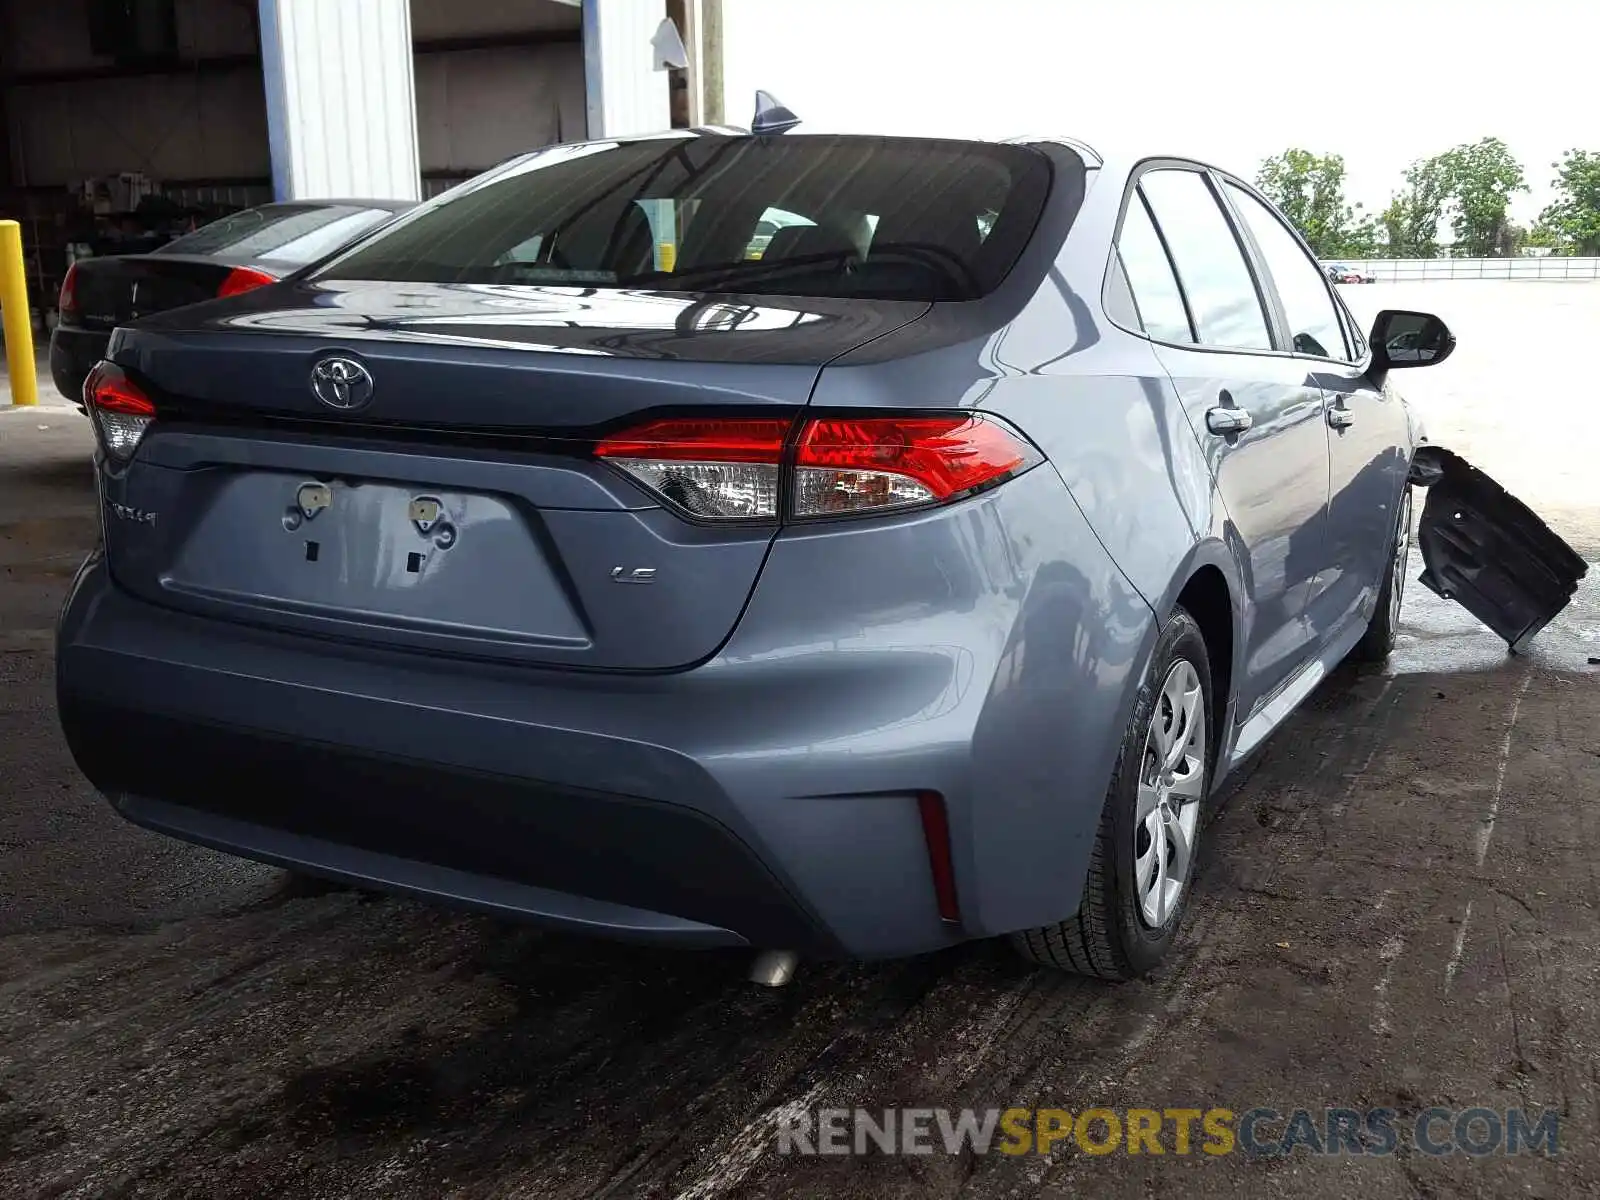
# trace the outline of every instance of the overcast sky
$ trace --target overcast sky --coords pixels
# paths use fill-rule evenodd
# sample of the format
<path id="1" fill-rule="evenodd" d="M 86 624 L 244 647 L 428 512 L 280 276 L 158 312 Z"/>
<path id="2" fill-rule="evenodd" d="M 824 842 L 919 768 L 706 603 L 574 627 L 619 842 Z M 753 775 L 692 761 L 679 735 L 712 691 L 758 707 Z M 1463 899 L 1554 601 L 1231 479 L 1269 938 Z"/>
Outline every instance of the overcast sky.
<path id="1" fill-rule="evenodd" d="M 1549 198 L 1550 166 L 1568 146 L 1600 149 L 1595 50 L 1600 44 L 1600 3 L 1588 0 L 1100 0 L 724 0 L 728 119 L 748 125 L 756 87 L 766 88 L 805 119 L 803 130 L 995 137 L 1047 132 L 1151 151 L 1188 153 L 1252 178 L 1260 159 L 1292 145 L 1345 156 L 1349 198 L 1381 212 L 1409 162 L 1466 141 L 1499 135 L 1522 161 L 1533 191 L 1512 206 L 1518 220 L 1532 221 Z"/>

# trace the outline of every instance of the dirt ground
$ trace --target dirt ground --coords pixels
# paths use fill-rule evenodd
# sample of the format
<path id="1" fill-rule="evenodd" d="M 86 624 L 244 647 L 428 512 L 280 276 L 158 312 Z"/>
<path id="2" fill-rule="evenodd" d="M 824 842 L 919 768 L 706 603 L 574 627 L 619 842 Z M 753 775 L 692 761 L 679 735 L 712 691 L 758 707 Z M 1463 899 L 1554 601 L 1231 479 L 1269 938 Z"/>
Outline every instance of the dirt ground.
<path id="1" fill-rule="evenodd" d="M 1193 908 L 1175 960 L 1151 980 L 1116 988 L 1029 970 L 998 944 L 892 964 L 804 965 L 792 986 L 771 992 L 744 983 L 745 955 L 659 952 L 574 940 L 399 900 L 291 883 L 283 873 L 163 839 L 123 824 L 77 775 L 54 722 L 50 641 L 55 608 L 94 529 L 86 424 L 74 412 L 0 412 L 0 1196 L 369 1197 L 1069 1196 L 1581 1196 L 1600 1192 L 1600 710 L 1600 571 L 1534 654 L 1516 660 L 1467 617 L 1413 586 L 1393 670 L 1335 675 L 1250 766 L 1204 834 Z M 775 1131 L 785 1112 L 855 1106 L 1254 1109 L 1393 1108 L 1401 1131 L 1429 1107 L 1557 1112 L 1559 1154 L 1430 1157 L 1407 1143 L 1387 1156 L 1087 1155 L 1067 1140 L 1050 1155 L 800 1157 L 777 1154 Z M 1600 547 L 1600 513 L 1591 502 L 1555 497 L 1557 527 L 1592 560 Z M 1462 423 L 1473 457 L 1515 490 L 1519 461 L 1492 462 L 1495 439 Z"/>

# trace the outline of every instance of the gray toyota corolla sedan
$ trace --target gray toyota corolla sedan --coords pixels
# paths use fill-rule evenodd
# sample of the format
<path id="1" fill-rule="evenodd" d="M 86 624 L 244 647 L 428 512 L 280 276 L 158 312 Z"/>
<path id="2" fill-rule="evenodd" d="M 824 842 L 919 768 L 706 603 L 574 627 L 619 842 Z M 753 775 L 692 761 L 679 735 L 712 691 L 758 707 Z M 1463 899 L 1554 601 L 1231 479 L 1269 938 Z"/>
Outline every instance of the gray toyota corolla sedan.
<path id="1" fill-rule="evenodd" d="M 1036 961 L 1116 979 L 1149 970 L 1174 941 L 1194 868 L 1203 801 L 1344 657 L 1382 658 L 1393 644 L 1409 540 L 1415 423 L 1387 382 L 1390 369 L 1441 362 L 1455 343 L 1436 317 L 1387 311 L 1364 337 L 1297 235 L 1246 183 L 1179 158 L 1106 158 L 1067 140 L 1006 143 L 678 131 L 670 135 L 544 149 L 463 185 L 282 282 L 122 327 L 85 390 L 97 431 L 104 542 L 83 565 L 59 625 L 59 712 L 76 761 L 125 817 L 151 829 L 298 870 L 603 935 L 696 946 L 743 945 L 818 955 L 893 956 L 1004 934 Z"/>

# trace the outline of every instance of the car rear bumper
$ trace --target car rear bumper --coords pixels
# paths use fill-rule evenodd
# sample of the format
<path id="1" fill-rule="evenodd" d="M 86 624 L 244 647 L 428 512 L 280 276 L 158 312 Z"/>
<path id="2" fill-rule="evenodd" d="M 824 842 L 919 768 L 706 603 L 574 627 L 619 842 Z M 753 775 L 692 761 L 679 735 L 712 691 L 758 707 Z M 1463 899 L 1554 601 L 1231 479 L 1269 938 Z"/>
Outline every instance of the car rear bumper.
<path id="1" fill-rule="evenodd" d="M 58 703 L 66 738 L 82 770 L 128 819 L 169 834 L 273 863 L 592 933 L 689 945 L 747 944 L 858 958 L 913 953 L 1065 917 L 1075 908 L 1136 674 L 1155 637 L 1151 613 L 1083 526 L 1058 478 L 1046 468 L 953 509 L 833 534 L 780 536 L 737 631 L 717 657 L 695 670 L 651 676 L 533 670 L 350 646 L 168 611 L 121 591 L 98 556 L 85 563 L 62 615 L 57 654 Z M 941 921 L 917 795 L 937 791 L 947 809 L 961 920 Z M 831 571 L 851 583 L 830 592 L 813 585 Z"/>
<path id="2" fill-rule="evenodd" d="M 634 738 L 580 720 L 583 703 L 564 705 L 562 693 L 490 679 L 435 681 L 413 670 L 373 661 L 342 661 L 337 649 L 268 634 L 254 639 L 223 623 L 164 612 L 117 590 L 100 564 L 85 570 L 70 606 L 58 651 L 58 705 L 63 729 L 81 769 L 127 819 L 170 835 L 279 865 L 605 936 L 687 945 L 776 945 L 815 954 L 871 953 L 870 938 L 848 946 L 751 848 L 749 819 L 715 777 L 689 755 L 653 743 L 642 718 Z M 912 802 L 875 797 L 803 802 L 806 836 L 827 842 L 865 833 L 900 877 L 928 871 Z M 946 942 L 926 879 L 911 878 L 896 895 L 842 863 L 836 883 L 899 910 L 891 922 L 920 949 Z"/>
<path id="3" fill-rule="evenodd" d="M 81 403 L 83 384 L 91 369 L 104 357 L 110 338 L 110 331 L 83 329 L 58 325 L 52 332 L 49 355 L 51 372 L 54 384 L 59 393 L 75 403 Z"/>
<path id="4" fill-rule="evenodd" d="M 735 834 L 713 819 L 683 806 L 372 754 L 188 718 L 137 713 L 115 704 L 77 700 L 63 706 L 63 722 L 78 730 L 115 728 L 115 738 L 92 737 L 85 768 L 118 784 L 111 803 L 127 819 L 154 830 L 268 862 L 494 912 L 537 918 L 581 931 L 638 940 L 709 946 L 754 943 L 819 951 L 838 948 Z M 737 914 L 738 932 L 717 923 Z M 401 727 L 425 740 L 419 727 Z"/>

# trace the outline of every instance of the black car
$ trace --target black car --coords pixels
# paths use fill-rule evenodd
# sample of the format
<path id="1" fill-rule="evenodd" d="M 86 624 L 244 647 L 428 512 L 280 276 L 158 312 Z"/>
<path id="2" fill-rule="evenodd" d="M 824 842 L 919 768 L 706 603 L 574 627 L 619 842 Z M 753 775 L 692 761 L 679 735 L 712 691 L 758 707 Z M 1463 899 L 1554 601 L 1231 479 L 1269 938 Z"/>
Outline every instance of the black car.
<path id="1" fill-rule="evenodd" d="M 327 255 L 412 206 L 407 202 L 380 200 L 320 200 L 268 204 L 234 213 L 173 241 L 151 253 L 79 260 L 69 270 L 60 292 L 58 324 L 51 338 L 50 363 L 55 386 L 66 398 L 81 404 L 83 381 L 105 354 L 112 329 L 139 317 L 245 291 L 272 282 Z"/>

